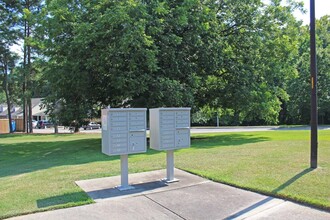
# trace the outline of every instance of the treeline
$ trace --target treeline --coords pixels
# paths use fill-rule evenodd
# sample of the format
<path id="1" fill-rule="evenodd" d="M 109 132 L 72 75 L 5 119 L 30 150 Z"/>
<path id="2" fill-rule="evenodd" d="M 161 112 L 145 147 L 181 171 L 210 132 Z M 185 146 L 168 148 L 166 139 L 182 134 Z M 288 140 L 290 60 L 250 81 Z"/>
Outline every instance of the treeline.
<path id="1" fill-rule="evenodd" d="M 8 84 L 8 93 L 12 102 L 17 102 L 35 97 L 44 97 L 44 103 L 54 121 L 63 124 L 68 124 L 75 120 L 79 126 L 85 118 L 99 117 L 101 107 L 142 107 L 191 106 L 193 111 L 193 123 L 198 124 L 212 123 L 217 114 L 222 125 L 299 124 L 308 124 L 310 111 L 309 42 L 308 26 L 304 25 L 293 16 L 294 10 L 302 10 L 302 4 L 291 1 L 284 6 L 280 0 L 273 0 L 266 4 L 259 0 L 203 0 L 180 0 L 176 1 L 158 0 L 102 0 L 98 1 L 66 0 L 31 1 L 25 0 L 12 4 L 8 1 L 1 1 L 2 12 L 1 32 L 10 31 L 14 33 L 5 37 L 1 34 L 1 45 L 14 61 L 15 57 L 8 47 L 20 39 L 24 42 L 24 58 L 21 64 L 11 65 Z M 330 16 L 323 16 L 317 23 L 317 47 L 319 84 L 319 110 L 321 123 L 330 123 L 329 20 Z M 1 55 L 1 66 L 8 59 Z M 17 22 L 11 22 L 10 17 L 16 17 Z M 29 101 L 23 101 L 28 107 Z"/>

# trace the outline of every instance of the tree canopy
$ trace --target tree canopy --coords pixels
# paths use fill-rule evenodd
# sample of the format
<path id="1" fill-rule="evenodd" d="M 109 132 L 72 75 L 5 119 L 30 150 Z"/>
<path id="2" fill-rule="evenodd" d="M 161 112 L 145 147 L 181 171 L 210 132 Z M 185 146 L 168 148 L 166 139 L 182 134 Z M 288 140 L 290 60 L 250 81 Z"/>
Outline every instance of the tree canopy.
<path id="1" fill-rule="evenodd" d="M 260 0 L 223 0 L 181 0 L 177 1 L 157 0 L 109 0 L 93 1 L 49 0 L 44 2 L 36 1 L 33 13 L 24 12 L 32 26 L 33 33 L 29 38 L 28 45 L 38 53 L 38 60 L 34 60 L 34 68 L 39 74 L 32 79 L 38 90 L 32 88 L 31 95 L 43 95 L 51 116 L 61 123 L 67 124 L 73 121 L 81 124 L 87 118 L 99 116 L 101 108 L 108 106 L 115 107 L 142 107 L 191 106 L 196 114 L 196 122 L 205 120 L 201 116 L 213 117 L 215 111 L 229 124 L 255 124 L 304 123 L 308 117 L 308 80 L 308 27 L 303 25 L 293 15 L 294 10 L 302 10 L 302 3 L 291 1 L 284 5 L 281 0 L 273 0 L 266 4 Z M 326 118 L 329 114 L 328 72 L 327 67 L 329 59 L 329 16 L 318 20 L 318 55 L 320 83 L 320 112 Z M 297 88 L 305 89 L 302 96 Z"/>

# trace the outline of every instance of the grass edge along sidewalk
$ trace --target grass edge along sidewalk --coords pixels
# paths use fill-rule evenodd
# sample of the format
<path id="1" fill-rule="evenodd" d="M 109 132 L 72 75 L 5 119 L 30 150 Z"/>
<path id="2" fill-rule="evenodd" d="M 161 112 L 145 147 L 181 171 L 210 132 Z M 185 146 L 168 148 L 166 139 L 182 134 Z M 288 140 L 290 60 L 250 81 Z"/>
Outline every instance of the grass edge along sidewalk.
<path id="1" fill-rule="evenodd" d="M 326 210 L 330 210 L 330 190 L 326 183 L 330 182 L 330 131 L 319 131 L 319 168 L 315 170 L 309 170 L 309 131 L 273 131 L 271 132 L 260 132 L 201 134 L 193 135 L 192 148 L 175 151 L 175 163 L 176 167 L 207 178 L 216 181 L 270 195 L 312 205 Z M 41 211 L 75 206 L 94 202 L 73 182 L 77 180 L 88 179 L 120 175 L 119 157 L 109 157 L 102 154 L 100 149 L 101 141 L 99 134 L 69 134 L 65 135 L 1 135 L 0 153 L 0 219 L 8 217 Z M 130 173 L 161 169 L 166 167 L 165 153 L 149 150 L 146 154 L 130 155 L 129 162 Z"/>

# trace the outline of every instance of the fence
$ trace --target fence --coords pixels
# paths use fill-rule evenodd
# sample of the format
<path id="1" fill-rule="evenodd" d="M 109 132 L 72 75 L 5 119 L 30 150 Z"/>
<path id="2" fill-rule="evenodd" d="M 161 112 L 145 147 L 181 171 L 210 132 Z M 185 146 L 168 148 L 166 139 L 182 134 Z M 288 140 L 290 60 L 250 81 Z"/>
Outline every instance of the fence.
<path id="1" fill-rule="evenodd" d="M 7 119 L 0 119 L 0 133 L 9 133 L 9 120 Z"/>
<path id="2" fill-rule="evenodd" d="M 23 119 L 14 119 L 16 123 L 16 131 L 19 132 L 23 132 L 23 128 L 24 122 L 23 124 Z"/>
<path id="3" fill-rule="evenodd" d="M 9 133 L 9 119 L 0 119 L 0 133 Z M 15 122 L 15 131 L 18 132 L 22 132 L 23 130 L 23 119 L 13 119 Z"/>

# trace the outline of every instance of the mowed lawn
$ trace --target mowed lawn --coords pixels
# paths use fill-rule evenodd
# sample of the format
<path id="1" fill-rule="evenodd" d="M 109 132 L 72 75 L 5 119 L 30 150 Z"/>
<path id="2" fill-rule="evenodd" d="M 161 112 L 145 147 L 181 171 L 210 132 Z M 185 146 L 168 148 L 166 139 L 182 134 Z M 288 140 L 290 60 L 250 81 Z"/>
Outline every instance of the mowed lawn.
<path id="1" fill-rule="evenodd" d="M 192 135 L 192 148 L 175 151 L 175 163 L 176 167 L 202 176 L 213 180 L 283 198 L 294 200 L 330 210 L 330 130 L 319 131 L 319 168 L 314 170 L 309 169 L 310 145 L 309 141 L 310 131 L 273 131 L 261 132 L 227 133 Z M 101 134 L 62 134 L 60 135 L 0 135 L 0 219 L 7 217 L 45 210 L 88 204 L 94 202 L 75 184 L 76 180 L 96 178 L 120 175 L 120 161 L 118 156 L 109 157 L 101 153 Z M 166 158 L 165 152 L 150 150 L 145 154 L 129 155 L 129 167 L 130 173 L 161 169 L 166 167 Z"/>

